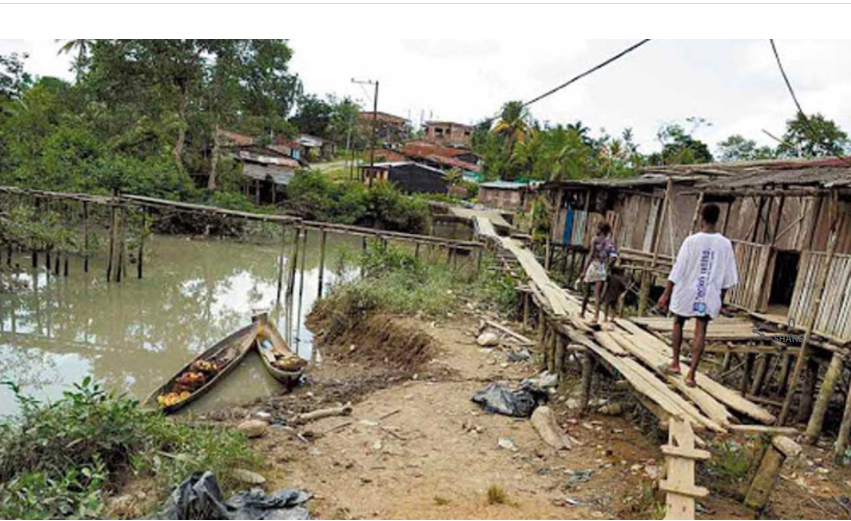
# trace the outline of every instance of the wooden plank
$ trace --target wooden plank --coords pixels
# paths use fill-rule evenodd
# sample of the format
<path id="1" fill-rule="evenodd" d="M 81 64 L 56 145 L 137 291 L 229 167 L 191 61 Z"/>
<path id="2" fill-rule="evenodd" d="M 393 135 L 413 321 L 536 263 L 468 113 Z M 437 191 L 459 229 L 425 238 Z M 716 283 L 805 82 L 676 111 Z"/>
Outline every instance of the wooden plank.
<path id="1" fill-rule="evenodd" d="M 696 378 L 697 385 L 727 407 L 732 410 L 746 415 L 766 424 L 774 423 L 775 418 L 768 410 L 748 400 L 735 391 L 731 390 L 702 373 L 698 371 Z M 648 346 L 660 352 L 670 359 L 673 355 L 672 349 L 663 342 L 630 321 L 618 318 L 615 322 L 636 337 L 633 342 Z M 683 372 L 687 371 L 683 368 Z"/>
<path id="2" fill-rule="evenodd" d="M 662 453 L 668 456 L 680 457 L 683 458 L 697 460 L 706 460 L 711 457 L 711 453 L 705 450 L 687 448 L 668 445 L 663 445 L 661 448 Z"/>
<path id="3" fill-rule="evenodd" d="M 617 333 L 613 333 L 609 336 L 624 349 L 634 355 L 640 360 L 649 366 L 654 372 L 667 381 L 693 402 L 712 420 L 723 427 L 728 427 L 734 419 L 728 409 L 704 390 L 698 387 L 689 387 L 686 383 L 683 375 L 674 375 L 668 374 L 659 367 L 670 364 L 670 357 L 666 357 L 653 349 L 635 343 L 625 335 Z"/>

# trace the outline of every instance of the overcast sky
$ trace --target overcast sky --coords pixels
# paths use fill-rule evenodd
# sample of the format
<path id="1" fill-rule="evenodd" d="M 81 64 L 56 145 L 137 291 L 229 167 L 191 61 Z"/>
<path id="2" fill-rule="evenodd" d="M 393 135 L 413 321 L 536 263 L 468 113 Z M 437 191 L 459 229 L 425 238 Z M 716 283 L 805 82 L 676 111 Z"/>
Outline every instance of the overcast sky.
<path id="1" fill-rule="evenodd" d="M 494 114 L 507 99 L 531 99 L 634 43 L 634 41 L 600 40 L 549 41 L 539 40 L 291 40 L 295 54 L 291 67 L 302 78 L 306 92 L 353 96 L 371 109 L 371 92 L 351 83 L 351 78 L 380 80 L 379 109 L 419 121 L 420 116 L 471 123 Z M 772 141 L 761 130 L 782 135 L 785 120 L 793 116 L 795 108 L 781 79 L 767 40 L 655 40 L 588 77 L 532 106 L 534 117 L 553 123 L 569 123 L 578 119 L 598 133 L 601 126 L 613 135 L 630 126 L 645 153 L 657 150 L 656 131 L 661 124 L 696 116 L 708 119 L 713 126 L 700 129 L 695 136 L 709 143 L 714 152 L 718 141 L 736 132 L 766 144 Z M 779 40 L 777 44 L 788 73 L 806 112 L 820 112 L 851 131 L 851 41 Z M 57 56 L 58 44 L 52 40 L 0 40 L 0 53 L 27 52 L 30 56 L 26 66 L 32 73 L 72 79 L 67 56 Z"/>

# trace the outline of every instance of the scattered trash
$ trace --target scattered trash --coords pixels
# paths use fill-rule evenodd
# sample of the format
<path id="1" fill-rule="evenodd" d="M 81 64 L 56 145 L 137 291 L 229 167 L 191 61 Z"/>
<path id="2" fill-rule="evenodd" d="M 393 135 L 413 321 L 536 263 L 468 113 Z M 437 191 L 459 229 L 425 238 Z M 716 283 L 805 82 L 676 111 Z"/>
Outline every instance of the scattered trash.
<path id="1" fill-rule="evenodd" d="M 547 371 L 543 371 L 536 377 L 527 378 L 521 381 L 521 387 L 529 387 L 535 389 L 541 390 L 549 388 L 555 388 L 558 384 L 558 375 Z"/>
<path id="2" fill-rule="evenodd" d="M 511 452 L 518 450 L 515 443 L 511 439 L 505 438 L 498 438 L 498 446 L 506 450 L 513 451 Z"/>
<path id="3" fill-rule="evenodd" d="M 494 347 L 499 345 L 499 336 L 492 332 L 484 332 L 478 336 L 476 341 L 479 346 L 486 347 Z"/>
<path id="4" fill-rule="evenodd" d="M 520 348 L 516 350 L 512 350 L 507 353 L 507 361 L 513 363 L 517 363 L 526 361 L 531 359 L 531 354 L 526 348 Z"/>
<path id="5" fill-rule="evenodd" d="M 488 412 L 501 414 L 516 417 L 530 417 L 538 402 L 546 399 L 546 393 L 522 384 L 520 388 L 513 390 L 504 382 L 489 383 L 484 389 L 479 391 L 472 397 L 472 401 L 480 405 Z"/>
<path id="6" fill-rule="evenodd" d="M 579 501 L 575 499 L 571 498 L 565 498 L 564 500 L 565 504 L 572 506 L 575 506 L 579 504 Z"/>
<path id="7" fill-rule="evenodd" d="M 594 471 L 589 469 L 585 470 L 580 470 L 566 469 L 565 473 L 569 475 L 565 483 L 564 488 L 569 489 L 575 487 L 576 485 L 590 481 Z"/>
<path id="8" fill-rule="evenodd" d="M 309 520 L 309 511 L 302 505 L 312 497 L 309 493 L 294 489 L 284 489 L 270 495 L 258 488 L 241 492 L 224 501 L 215 476 L 212 472 L 195 473 L 174 489 L 163 507 L 156 515 L 155 519 L 187 519 L 268 520 Z"/>

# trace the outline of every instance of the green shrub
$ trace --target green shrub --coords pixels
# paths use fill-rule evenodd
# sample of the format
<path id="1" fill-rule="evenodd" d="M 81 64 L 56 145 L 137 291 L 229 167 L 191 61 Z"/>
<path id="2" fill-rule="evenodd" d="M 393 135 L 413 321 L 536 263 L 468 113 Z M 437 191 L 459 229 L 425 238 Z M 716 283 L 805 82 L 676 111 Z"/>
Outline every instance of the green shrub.
<path id="1" fill-rule="evenodd" d="M 234 484 L 230 473 L 234 468 L 256 466 L 258 461 L 241 433 L 210 427 L 195 427 L 174 423 L 161 415 L 141 409 L 137 401 L 105 392 L 87 377 L 55 402 L 44 404 L 33 398 L 22 394 L 17 386 L 7 383 L 14 391 L 20 407 L 19 417 L 0 424 L 0 518 L 45 518 L 100 517 L 103 509 L 103 494 L 129 475 L 147 475 L 155 478 L 163 494 L 197 470 L 214 470 L 225 488 Z"/>

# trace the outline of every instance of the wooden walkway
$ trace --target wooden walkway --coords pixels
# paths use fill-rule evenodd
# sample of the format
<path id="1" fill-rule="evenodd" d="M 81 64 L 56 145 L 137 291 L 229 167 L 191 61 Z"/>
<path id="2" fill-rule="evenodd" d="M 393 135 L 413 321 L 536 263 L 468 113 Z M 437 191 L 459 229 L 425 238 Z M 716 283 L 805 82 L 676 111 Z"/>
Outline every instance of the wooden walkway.
<path id="1" fill-rule="evenodd" d="M 498 236 L 488 218 L 474 217 L 477 236 L 500 255 L 511 254 L 528 278 L 528 286 L 539 308 L 544 311 L 550 327 L 568 337 L 569 341 L 580 344 L 608 367 L 616 370 L 630 385 L 652 412 L 666 425 L 671 418 L 690 422 L 695 429 L 723 433 L 733 429 L 735 425 L 753 420 L 765 424 L 773 423 L 776 419 L 768 410 L 744 398 L 737 392 L 722 385 L 703 373 L 697 375 L 697 388 L 685 386 L 684 375 L 669 375 L 662 369 L 672 358 L 672 350 L 665 342 L 633 321 L 618 319 L 614 330 L 592 331 L 580 317 L 581 305 L 580 299 L 552 281 L 533 253 L 514 238 Z"/>

